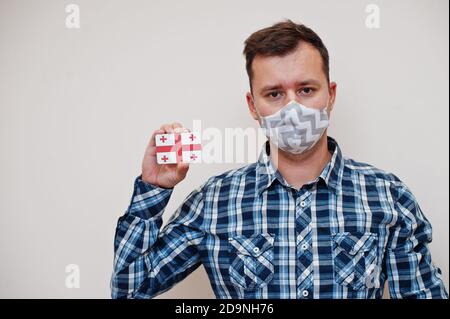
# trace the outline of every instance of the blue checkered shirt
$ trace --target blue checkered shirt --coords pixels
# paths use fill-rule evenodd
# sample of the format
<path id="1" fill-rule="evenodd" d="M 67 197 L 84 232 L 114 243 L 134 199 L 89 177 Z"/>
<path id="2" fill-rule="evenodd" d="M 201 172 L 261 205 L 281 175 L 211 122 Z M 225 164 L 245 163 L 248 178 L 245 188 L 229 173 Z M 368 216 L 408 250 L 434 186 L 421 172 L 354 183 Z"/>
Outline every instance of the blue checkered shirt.
<path id="1" fill-rule="evenodd" d="M 203 264 L 216 298 L 292 298 L 296 299 L 327 298 L 382 298 L 384 284 L 387 279 L 391 298 L 448 298 L 441 276 L 441 270 L 433 264 L 428 245 L 432 239 L 432 229 L 412 193 L 398 177 L 369 165 L 342 156 L 340 148 L 333 138 L 328 137 L 328 148 L 333 156 L 317 178 L 298 189 L 291 187 L 274 167 L 270 159 L 270 148 L 267 141 L 257 162 L 213 177 L 191 192 L 162 229 L 162 216 L 173 190 L 144 183 L 139 176 L 135 182 L 131 203 L 124 215 L 119 218 L 116 230 L 114 267 L 111 284 L 113 298 L 151 298 L 165 292 Z"/>

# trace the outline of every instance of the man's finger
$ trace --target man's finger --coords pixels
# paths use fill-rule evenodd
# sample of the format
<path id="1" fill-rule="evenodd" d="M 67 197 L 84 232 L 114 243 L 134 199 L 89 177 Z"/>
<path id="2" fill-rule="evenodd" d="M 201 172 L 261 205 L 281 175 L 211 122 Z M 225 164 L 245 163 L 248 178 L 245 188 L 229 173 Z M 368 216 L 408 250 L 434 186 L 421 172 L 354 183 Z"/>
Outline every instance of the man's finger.
<path id="1" fill-rule="evenodd" d="M 182 127 L 177 127 L 175 128 L 174 129 L 174 133 L 184 133 L 189 132 L 189 129 Z"/>
<path id="2" fill-rule="evenodd" d="M 182 124 L 179 123 L 179 122 L 176 122 L 172 123 L 172 127 L 175 131 L 176 128 L 182 128 L 183 127 Z"/>
<path id="3" fill-rule="evenodd" d="M 189 168 L 189 163 L 184 163 L 182 162 L 177 164 L 176 172 L 177 178 L 181 178 L 180 179 L 185 177 Z"/>
<path id="4" fill-rule="evenodd" d="M 157 134 L 164 134 L 164 131 L 160 129 L 156 130 L 155 130 L 152 135 L 149 141 L 148 146 L 156 147 L 156 145 L 155 138 Z"/>

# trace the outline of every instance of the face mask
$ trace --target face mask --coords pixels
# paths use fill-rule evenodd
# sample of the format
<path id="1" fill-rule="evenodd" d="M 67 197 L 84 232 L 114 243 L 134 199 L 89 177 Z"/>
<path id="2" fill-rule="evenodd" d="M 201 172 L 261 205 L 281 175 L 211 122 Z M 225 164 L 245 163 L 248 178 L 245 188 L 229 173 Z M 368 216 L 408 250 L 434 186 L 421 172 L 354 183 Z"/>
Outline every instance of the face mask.
<path id="1" fill-rule="evenodd" d="M 271 142 L 279 148 L 287 152 L 294 154 L 300 154 L 312 148 L 319 140 L 329 125 L 329 119 L 326 111 L 328 106 L 321 110 L 307 107 L 293 100 L 275 113 L 265 117 L 260 116 L 260 123 L 264 133 Z"/>

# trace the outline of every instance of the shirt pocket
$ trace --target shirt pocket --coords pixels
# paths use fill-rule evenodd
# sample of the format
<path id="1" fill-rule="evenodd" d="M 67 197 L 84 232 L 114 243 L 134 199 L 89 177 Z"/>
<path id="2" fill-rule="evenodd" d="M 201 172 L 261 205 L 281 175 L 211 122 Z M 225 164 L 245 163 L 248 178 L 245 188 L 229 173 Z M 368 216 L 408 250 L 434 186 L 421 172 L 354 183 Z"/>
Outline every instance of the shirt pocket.
<path id="1" fill-rule="evenodd" d="M 333 261 L 335 281 L 341 285 L 350 287 L 354 290 L 358 290 L 366 288 L 379 288 L 379 281 L 377 276 L 378 270 L 377 244 L 378 240 L 377 234 L 368 232 L 344 232 L 332 235 L 333 253 Z"/>
<path id="2" fill-rule="evenodd" d="M 268 284 L 272 279 L 274 275 L 274 266 L 273 262 L 274 256 L 274 244 L 275 234 L 261 233 L 249 236 L 235 236 L 228 238 L 229 244 L 229 254 L 230 262 L 229 273 L 231 282 L 236 285 L 246 290 L 251 290 L 260 288 Z"/>

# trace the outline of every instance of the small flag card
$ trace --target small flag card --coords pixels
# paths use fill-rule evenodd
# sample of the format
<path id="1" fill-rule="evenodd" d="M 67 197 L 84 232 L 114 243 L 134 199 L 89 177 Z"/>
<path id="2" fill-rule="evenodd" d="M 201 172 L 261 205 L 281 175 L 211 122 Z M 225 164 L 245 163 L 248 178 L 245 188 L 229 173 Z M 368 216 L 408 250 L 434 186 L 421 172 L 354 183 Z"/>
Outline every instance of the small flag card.
<path id="1" fill-rule="evenodd" d="M 200 133 L 192 132 L 186 132 L 180 133 L 157 134 L 155 137 L 157 161 L 158 164 L 171 164 L 183 162 L 188 163 L 197 163 L 201 162 L 201 138 Z"/>

